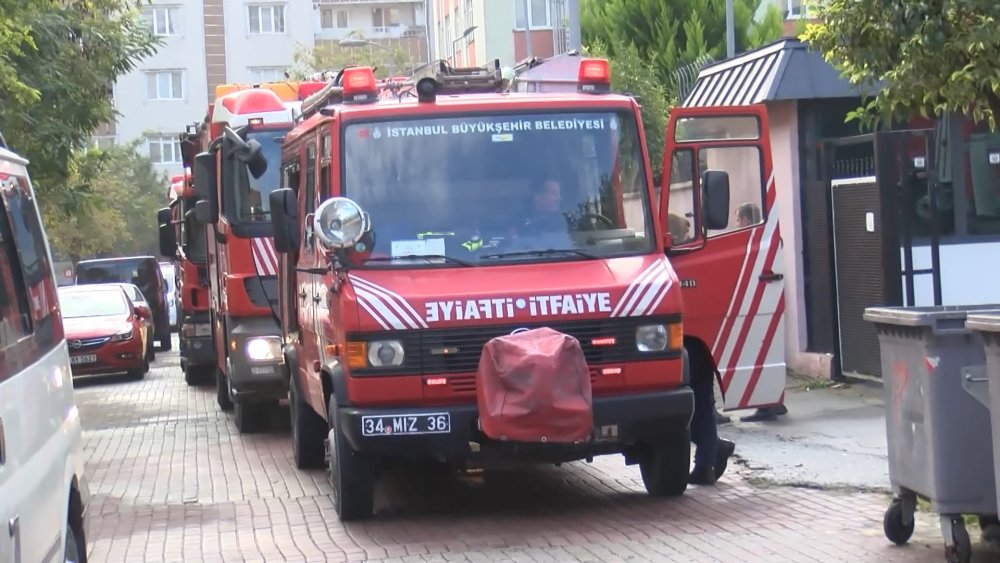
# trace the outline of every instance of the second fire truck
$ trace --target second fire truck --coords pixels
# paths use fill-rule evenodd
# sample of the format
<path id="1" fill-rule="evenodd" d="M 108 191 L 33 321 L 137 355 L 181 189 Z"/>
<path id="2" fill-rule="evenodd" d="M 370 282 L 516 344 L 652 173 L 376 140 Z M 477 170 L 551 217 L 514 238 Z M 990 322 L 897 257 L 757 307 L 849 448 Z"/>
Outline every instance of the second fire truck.
<path id="1" fill-rule="evenodd" d="M 287 380 L 282 375 L 281 335 L 277 312 L 277 278 L 278 256 L 273 247 L 268 194 L 278 187 L 281 140 L 291 128 L 299 97 L 309 94 L 308 83 L 267 85 L 260 87 L 224 84 L 216 89 L 217 95 L 206 119 L 204 150 L 194 158 L 193 173 L 195 190 L 198 200 L 194 208 L 195 219 L 206 227 L 210 334 L 214 352 L 218 404 L 223 411 L 234 411 L 235 425 L 243 433 L 265 429 L 273 408 L 287 393 Z M 248 165 L 246 156 L 250 147 L 256 147 L 268 165 L 265 171 Z"/>

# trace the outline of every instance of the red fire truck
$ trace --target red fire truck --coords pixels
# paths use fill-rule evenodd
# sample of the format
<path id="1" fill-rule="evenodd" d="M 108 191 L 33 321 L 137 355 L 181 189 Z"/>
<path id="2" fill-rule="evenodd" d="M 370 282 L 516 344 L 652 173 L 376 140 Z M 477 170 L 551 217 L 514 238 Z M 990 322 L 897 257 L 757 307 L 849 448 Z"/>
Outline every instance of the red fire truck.
<path id="1" fill-rule="evenodd" d="M 182 159 L 186 174 L 174 176 L 171 180 L 171 194 L 169 206 L 158 211 L 160 255 L 171 259 L 175 267 L 178 327 L 180 347 L 180 362 L 187 384 L 193 385 L 212 380 L 217 366 L 215 350 L 213 346 L 209 313 L 209 281 L 207 265 L 206 228 L 194 220 L 194 206 L 197 201 L 191 174 L 194 158 L 203 145 L 204 126 L 196 123 L 188 127 L 188 131 L 180 136 Z"/>
<path id="2" fill-rule="evenodd" d="M 299 467 L 328 465 L 340 519 L 367 518 L 373 511 L 374 468 L 381 462 L 402 457 L 446 460 L 461 465 L 483 465 L 499 458 L 561 463 L 606 454 L 623 453 L 627 464 L 638 464 L 649 494 L 678 496 L 686 490 L 690 467 L 689 423 L 693 410 L 683 318 L 698 327 L 705 319 L 689 317 L 681 301 L 682 284 L 666 255 L 672 243 L 660 218 L 637 102 L 629 97 L 610 94 L 608 61 L 588 58 L 580 65 L 578 93 L 508 95 L 498 63 L 478 71 L 431 67 L 408 94 L 381 100 L 370 67 L 349 68 L 302 105 L 303 119 L 286 137 L 282 149 L 283 188 L 270 195 L 276 247 L 280 253 L 279 286 L 285 366 L 289 374 L 294 457 Z M 723 229 L 730 221 L 728 174 L 708 170 L 690 221 L 702 228 Z M 721 258 L 738 265 L 746 260 L 746 248 Z M 550 355 L 531 350 L 533 345 L 558 343 Z M 576 417 L 578 405 L 586 404 L 587 416 Z M 583 373 L 582 392 L 571 386 Z M 261 159 L 255 147 L 248 159 Z M 572 416 L 533 416 L 553 412 Z"/>
<path id="3" fill-rule="evenodd" d="M 304 84 L 255 86 L 221 85 L 207 117 L 207 142 L 194 160 L 193 172 L 195 193 L 198 199 L 194 206 L 195 219 L 206 226 L 210 337 L 215 353 L 217 400 L 222 411 L 233 410 L 236 425 L 241 432 L 250 432 L 265 428 L 273 406 L 287 395 L 287 379 L 282 376 L 281 334 L 277 314 L 277 275 L 278 256 L 273 247 L 268 194 L 278 187 L 281 139 L 291 130 L 294 110 L 299 104 L 297 97 L 309 93 Z M 247 165 L 246 155 L 250 146 L 259 150 L 267 169 Z"/>

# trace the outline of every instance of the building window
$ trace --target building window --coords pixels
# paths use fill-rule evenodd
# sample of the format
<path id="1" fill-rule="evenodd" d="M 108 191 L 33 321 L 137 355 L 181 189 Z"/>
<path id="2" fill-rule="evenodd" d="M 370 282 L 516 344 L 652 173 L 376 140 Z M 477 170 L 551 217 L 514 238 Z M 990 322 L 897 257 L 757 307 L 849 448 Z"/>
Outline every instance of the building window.
<path id="1" fill-rule="evenodd" d="M 346 29 L 348 26 L 348 14 L 347 10 L 325 7 L 321 9 L 321 29 L 331 29 L 335 28 L 340 29 Z"/>
<path id="2" fill-rule="evenodd" d="M 181 31 L 180 7 L 176 6 L 156 6 L 145 9 L 145 16 L 148 23 L 150 31 L 157 36 L 170 36 L 179 35 Z"/>
<path id="3" fill-rule="evenodd" d="M 531 29 L 542 29 L 551 27 L 550 16 L 550 8 L 548 0 L 529 0 L 529 21 Z M 525 28 L 524 0 L 515 0 L 515 29 L 524 30 Z"/>
<path id="4" fill-rule="evenodd" d="M 158 71 L 149 71 L 146 73 L 147 83 L 147 100 L 176 100 L 183 99 L 184 95 L 183 78 L 183 71 L 179 70 L 162 70 Z"/>
<path id="5" fill-rule="evenodd" d="M 401 18 L 399 10 L 394 8 L 382 9 L 384 8 L 374 8 L 372 11 L 372 26 L 376 28 L 383 28 L 395 26 L 398 26 Z"/>
<path id="6" fill-rule="evenodd" d="M 160 134 L 146 137 L 146 142 L 148 149 L 149 158 L 155 164 L 176 164 L 181 163 L 181 156 L 180 143 L 178 135 L 172 134 Z"/>
<path id="7" fill-rule="evenodd" d="M 785 19 L 793 19 L 808 18 L 808 10 L 803 0 L 785 0 Z"/>
<path id="8" fill-rule="evenodd" d="M 115 146 L 115 136 L 98 135 L 100 136 L 93 136 L 91 139 L 91 144 L 92 148 L 96 149 L 105 150 L 109 150 Z"/>
<path id="9" fill-rule="evenodd" d="M 282 82 L 287 80 L 284 67 L 250 67 L 248 70 L 248 79 L 251 84 L 261 84 L 269 82 Z"/>
<path id="10" fill-rule="evenodd" d="M 248 6 L 248 18 L 249 30 L 251 34 L 280 34 L 285 32 L 285 4 L 254 4 Z"/>

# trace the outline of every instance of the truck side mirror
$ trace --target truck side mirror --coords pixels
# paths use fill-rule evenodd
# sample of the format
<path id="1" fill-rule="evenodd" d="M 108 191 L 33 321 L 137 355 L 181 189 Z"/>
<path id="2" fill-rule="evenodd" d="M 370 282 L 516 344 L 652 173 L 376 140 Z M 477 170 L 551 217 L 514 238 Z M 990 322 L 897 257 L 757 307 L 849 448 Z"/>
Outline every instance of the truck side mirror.
<path id="1" fill-rule="evenodd" d="M 195 219 L 198 223 L 205 224 L 212 224 L 216 222 L 215 218 L 213 218 L 209 202 L 205 200 L 201 200 L 196 202 L 193 210 Z"/>
<path id="2" fill-rule="evenodd" d="M 170 208 L 163 208 L 157 211 L 159 246 L 159 252 L 161 256 L 171 258 L 176 255 L 176 232 L 172 220 L 172 214 Z"/>
<path id="3" fill-rule="evenodd" d="M 719 230 L 727 228 L 729 219 L 730 199 L 729 175 L 726 171 L 708 170 L 703 173 L 702 180 L 702 200 L 703 220 L 707 229 L 714 230 Z"/>
<path id="4" fill-rule="evenodd" d="M 218 197 L 216 177 L 216 164 L 215 155 L 210 152 L 202 152 L 196 156 L 192 173 L 196 194 L 200 203 L 204 200 L 208 205 L 208 219 L 205 223 L 213 223 L 217 221 L 219 213 Z"/>
<path id="5" fill-rule="evenodd" d="M 247 144 L 246 148 L 239 152 L 241 161 L 245 162 L 251 175 L 256 179 L 260 179 L 267 170 L 268 166 L 266 158 L 264 157 L 260 143 L 256 139 L 251 139 Z"/>
<path id="6" fill-rule="evenodd" d="M 299 249 L 298 201 L 297 195 L 292 188 L 281 188 L 270 193 L 269 197 L 271 222 L 273 228 L 275 249 L 281 253 L 292 253 Z"/>

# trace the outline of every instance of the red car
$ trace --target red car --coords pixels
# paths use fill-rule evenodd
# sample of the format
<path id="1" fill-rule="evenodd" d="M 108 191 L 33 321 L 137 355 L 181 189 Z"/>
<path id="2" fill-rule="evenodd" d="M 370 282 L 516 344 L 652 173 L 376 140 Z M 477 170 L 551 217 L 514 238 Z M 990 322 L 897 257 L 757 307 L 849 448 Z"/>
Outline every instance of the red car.
<path id="1" fill-rule="evenodd" d="M 59 287 L 59 294 L 73 376 L 124 373 L 135 379 L 141 379 L 150 370 L 146 352 L 146 343 L 149 337 L 147 321 L 152 314 L 148 306 L 134 304 L 119 284 Z"/>

